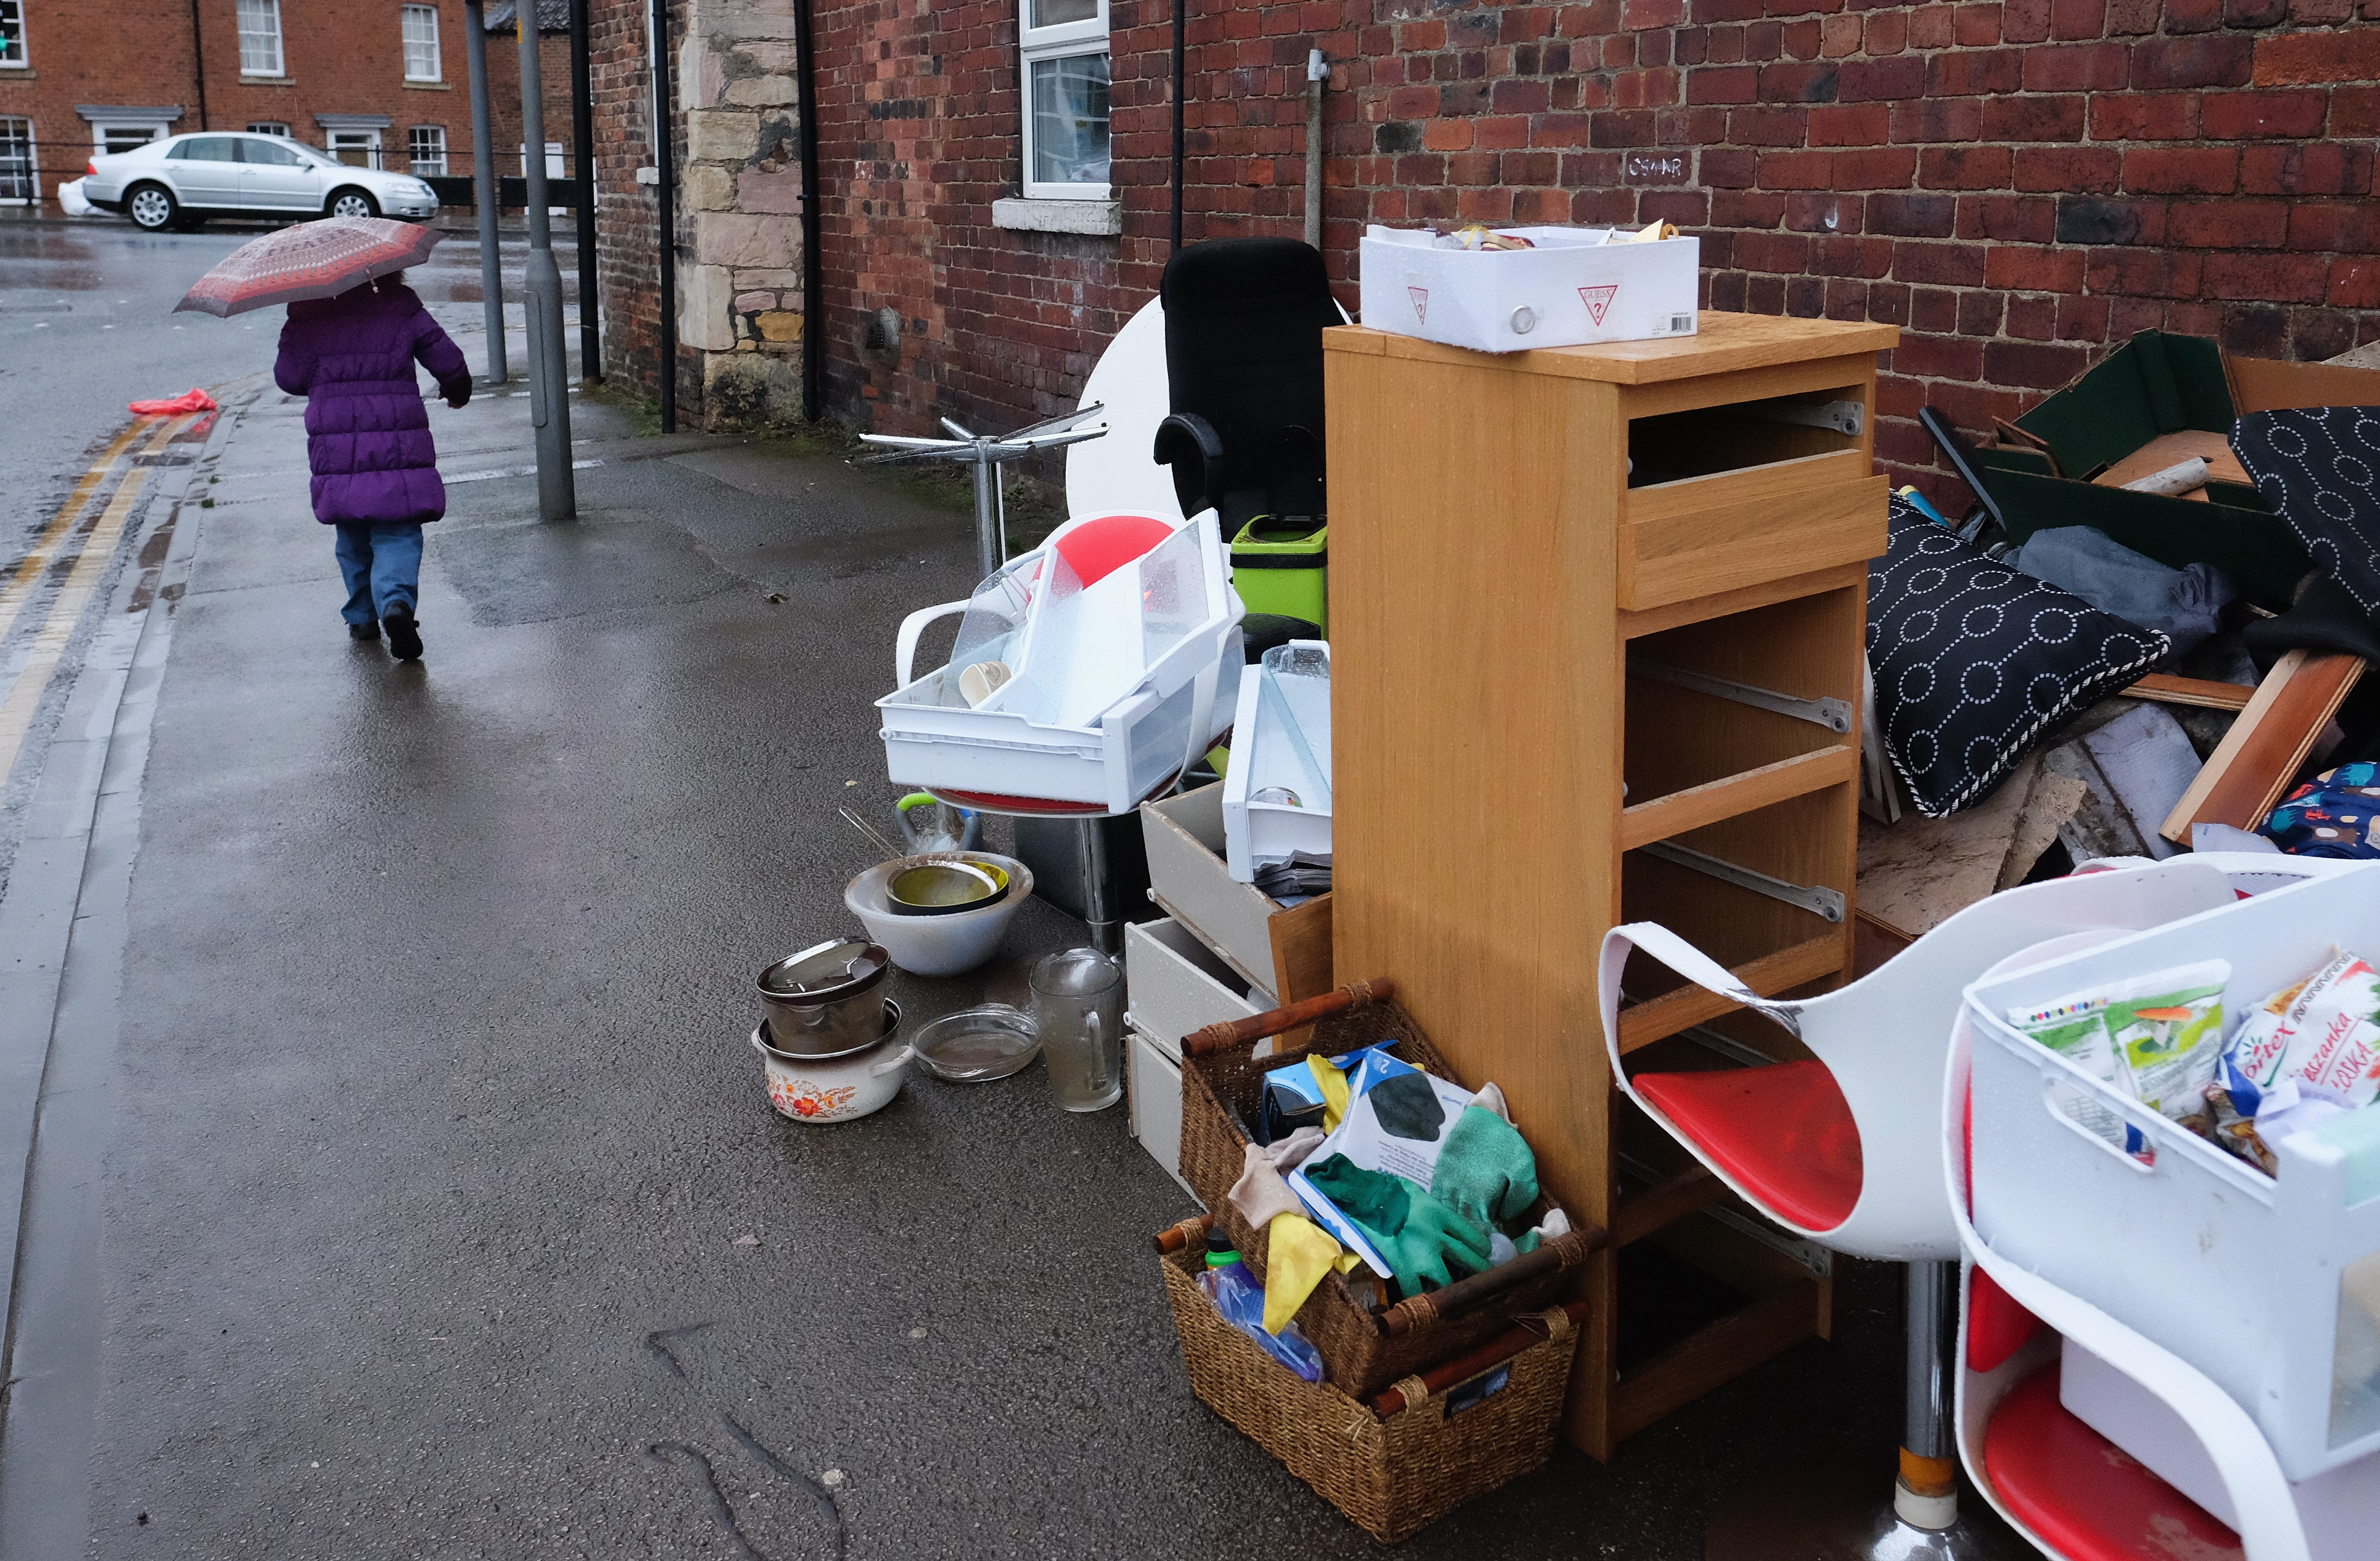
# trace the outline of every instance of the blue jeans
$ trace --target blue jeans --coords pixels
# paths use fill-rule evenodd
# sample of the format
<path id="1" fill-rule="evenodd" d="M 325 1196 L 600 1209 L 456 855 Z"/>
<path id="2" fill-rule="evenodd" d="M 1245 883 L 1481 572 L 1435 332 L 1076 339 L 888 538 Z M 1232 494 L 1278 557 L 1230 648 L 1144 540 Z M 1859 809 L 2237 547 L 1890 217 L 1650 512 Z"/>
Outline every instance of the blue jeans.
<path id="1" fill-rule="evenodd" d="M 420 524 L 395 525 L 337 523 L 335 552 L 349 595 L 341 616 L 349 625 L 364 625 L 384 617 L 400 604 L 410 612 L 418 601 L 418 582 L 423 549 L 423 531 Z"/>

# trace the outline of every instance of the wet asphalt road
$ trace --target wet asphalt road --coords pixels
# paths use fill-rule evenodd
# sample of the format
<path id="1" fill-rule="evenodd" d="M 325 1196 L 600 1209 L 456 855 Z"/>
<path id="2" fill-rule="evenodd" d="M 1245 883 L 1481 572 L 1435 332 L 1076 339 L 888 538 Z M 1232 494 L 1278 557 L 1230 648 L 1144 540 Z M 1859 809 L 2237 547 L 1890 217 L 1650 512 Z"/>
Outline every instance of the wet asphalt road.
<path id="1" fill-rule="evenodd" d="M 751 974 L 771 958 L 845 929 L 841 885 L 870 858 L 832 810 L 890 808 L 873 710 L 903 614 L 965 592 L 973 547 L 965 517 L 840 465 L 762 444 L 614 442 L 579 480 L 580 522 L 540 525 L 531 479 L 457 483 L 424 567 L 425 663 L 406 668 L 345 639 L 329 545 L 306 515 L 301 408 L 267 390 L 240 410 L 195 534 L 156 701 L 114 972 L 107 1041 L 76 1055 L 79 1225 L 28 1289 L 82 1299 L 45 1332 L 89 1379 L 82 1417 L 43 1421 L 68 1452 L 32 1508 L 0 1513 L 0 1561 L 135 1557 L 1360 1557 L 1377 1548 L 1189 1396 L 1147 1239 L 1191 1204 L 1127 1135 L 1122 1108 L 1079 1117 L 1052 1109 L 1040 1071 L 972 1088 L 917 1079 L 878 1117 L 812 1130 L 771 1113 L 748 1049 Z M 1883 1496 L 1899 1398 L 1893 1274 L 1856 1264 L 1843 1273 L 1835 1346 L 1808 1344 L 1637 1437 L 1608 1469 L 1569 1454 L 1407 1543 L 1413 1557 L 1688 1559 L 1706 1514 L 1741 1473 L 1813 1451 L 1870 1454 Z M 911 1024 L 1019 986 L 1028 958 L 1080 938 L 1079 926 L 1036 901 L 986 972 L 893 987 Z M 459 415 L 431 409 L 448 470 L 503 468 L 528 446 L 526 400 L 483 397 Z M 87 1544 L 11 1551 L 8 1535 L 88 1527 Z M 625 435 L 619 417 L 582 407 L 581 438 Z"/>

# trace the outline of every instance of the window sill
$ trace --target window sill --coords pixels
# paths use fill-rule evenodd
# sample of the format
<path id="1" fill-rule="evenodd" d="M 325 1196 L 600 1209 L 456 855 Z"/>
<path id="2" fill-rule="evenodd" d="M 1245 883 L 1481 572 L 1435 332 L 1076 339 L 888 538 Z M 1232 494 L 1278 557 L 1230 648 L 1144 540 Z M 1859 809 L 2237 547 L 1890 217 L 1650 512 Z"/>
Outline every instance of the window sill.
<path id="1" fill-rule="evenodd" d="M 1111 237 L 1121 234 L 1121 202 L 1118 199 L 1088 200 L 1038 198 L 1002 198 L 994 201 L 992 211 L 993 226 L 1012 230 Z"/>
<path id="2" fill-rule="evenodd" d="M 444 91 L 453 90 L 451 84 L 441 81 L 422 81 L 407 80 L 401 83 L 405 90 L 438 91 Z"/>
<path id="3" fill-rule="evenodd" d="M 292 79 L 285 75 L 262 76 L 243 74 L 237 78 L 239 85 L 286 87 L 295 85 Z"/>
<path id="4" fill-rule="evenodd" d="M 37 72 L 27 65 L 0 62 L 0 79 L 37 79 Z"/>

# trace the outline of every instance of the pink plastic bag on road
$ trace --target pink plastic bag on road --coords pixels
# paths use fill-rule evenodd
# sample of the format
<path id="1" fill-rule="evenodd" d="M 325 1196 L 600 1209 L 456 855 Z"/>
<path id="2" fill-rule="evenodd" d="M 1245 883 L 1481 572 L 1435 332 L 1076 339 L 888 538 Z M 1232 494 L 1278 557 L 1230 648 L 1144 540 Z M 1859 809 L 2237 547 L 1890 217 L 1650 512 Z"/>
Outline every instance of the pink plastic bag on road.
<path id="1" fill-rule="evenodd" d="M 166 416 L 218 410 L 217 403 L 203 389 L 194 388 L 181 396 L 168 399 L 153 399 L 136 401 L 128 404 L 128 410 L 138 416 Z"/>

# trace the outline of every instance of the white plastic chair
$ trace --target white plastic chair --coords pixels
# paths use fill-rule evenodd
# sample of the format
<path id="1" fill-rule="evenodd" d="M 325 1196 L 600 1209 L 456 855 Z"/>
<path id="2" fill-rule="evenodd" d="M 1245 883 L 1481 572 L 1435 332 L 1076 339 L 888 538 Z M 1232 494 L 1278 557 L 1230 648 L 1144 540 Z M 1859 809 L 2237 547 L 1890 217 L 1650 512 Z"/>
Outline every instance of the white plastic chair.
<path id="1" fill-rule="evenodd" d="M 1837 1252 L 1908 1263 L 1907 1425 L 1891 1510 L 1909 1530 L 1933 1531 L 1943 1555 L 1985 1546 L 1958 1523 L 1949 1356 L 1958 1310 L 1960 1237 L 1948 1186 L 1937 1173 L 1946 1051 L 1966 985 L 2007 956 L 2050 939 L 2091 929 L 2141 930 L 2230 904 L 2238 894 L 2338 866 L 2272 855 L 2205 855 L 2103 868 L 2009 890 L 1962 909 L 1866 977 L 1815 997 L 1779 1000 L 1753 994 L 1725 968 L 1657 923 L 1615 927 L 1603 941 L 1599 976 L 1603 1031 L 1618 1086 L 1728 1187 L 1768 1218 Z M 1766 1015 L 1797 1038 L 1815 1058 L 1720 1072 L 1630 1075 L 1619 1038 L 1621 981 L 1629 952 L 1638 948 L 1694 983 Z M 1850 1513 L 1843 1520 L 1873 1534 L 1874 1518 Z"/>
<path id="2" fill-rule="evenodd" d="M 2026 1540 L 2055 1561 L 2104 1561 L 2166 1554 L 2210 1561 L 2239 1555 L 2208 1522 L 2234 1530 L 2249 1561 L 2357 1561 L 2373 1554 L 2380 1519 L 2380 1460 L 2367 1459 L 2294 1487 L 2251 1415 L 2205 1374 L 2098 1309 L 1992 1251 L 1967 1218 L 1969 1090 L 1973 1033 L 1963 1008 L 1952 1028 L 1936 1135 L 1955 1227 L 1969 1265 L 1961 1292 L 1955 1421 L 1960 1461 L 1986 1501 Z M 2066 1365 L 2101 1372 L 2100 1392 L 2113 1392 L 2138 1434 L 2130 1457 L 2065 1409 L 2049 1403 L 2062 1339 L 2085 1353 Z M 2320 860 L 2224 856 L 2245 890 L 2358 865 Z M 2007 957 L 1977 979 L 2001 975 L 2076 952 L 2120 933 L 2063 936 Z M 2002 1471 L 2025 1486 L 2005 1488 L 1994 1473 L 1991 1425 L 2004 1411 L 2015 1415 Z M 1975 1337 L 1980 1320 L 1986 1335 L 2007 1335 L 2010 1302 L 2042 1327 L 2027 1342 Z"/>

